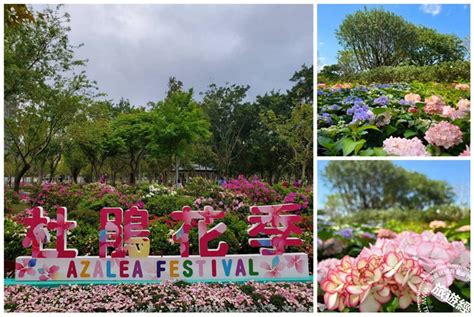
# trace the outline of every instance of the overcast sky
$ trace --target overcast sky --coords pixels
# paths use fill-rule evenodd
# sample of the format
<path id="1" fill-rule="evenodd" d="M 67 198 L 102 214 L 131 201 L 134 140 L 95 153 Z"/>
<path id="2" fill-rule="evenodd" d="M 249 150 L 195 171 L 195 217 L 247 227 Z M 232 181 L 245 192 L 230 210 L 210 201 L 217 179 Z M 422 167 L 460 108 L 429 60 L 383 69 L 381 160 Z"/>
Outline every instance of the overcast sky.
<path id="1" fill-rule="evenodd" d="M 312 7 L 308 5 L 158 5 L 68 5 L 63 8 L 71 15 L 70 41 L 74 44 L 85 43 L 77 52 L 77 57 L 89 59 L 86 70 L 89 78 L 97 81 L 100 89 L 117 102 L 121 97 L 128 98 L 135 105 L 143 105 L 150 101 L 157 101 L 164 97 L 169 76 L 175 76 L 184 83 L 185 88 L 194 88 L 196 98 L 201 99 L 197 93 L 204 91 L 211 82 L 223 86 L 226 82 L 250 85 L 249 97 L 252 101 L 255 96 L 274 89 L 284 91 L 291 87 L 290 77 L 303 64 L 312 65 Z"/>

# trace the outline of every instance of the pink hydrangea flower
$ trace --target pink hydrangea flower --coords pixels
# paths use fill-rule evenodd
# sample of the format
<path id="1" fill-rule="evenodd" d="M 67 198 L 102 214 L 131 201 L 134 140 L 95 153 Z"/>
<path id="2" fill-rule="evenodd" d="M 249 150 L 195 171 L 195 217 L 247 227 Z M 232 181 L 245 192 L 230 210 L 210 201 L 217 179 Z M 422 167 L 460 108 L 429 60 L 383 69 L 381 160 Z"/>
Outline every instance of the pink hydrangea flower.
<path id="1" fill-rule="evenodd" d="M 455 84 L 455 89 L 464 90 L 466 91 L 470 89 L 470 88 L 469 84 Z"/>
<path id="2" fill-rule="evenodd" d="M 421 96 L 417 94 L 410 93 L 406 95 L 405 95 L 404 99 L 408 102 L 413 105 L 421 101 Z"/>
<path id="3" fill-rule="evenodd" d="M 427 130 L 425 134 L 425 138 L 429 143 L 440 147 L 444 147 L 446 149 L 450 148 L 458 144 L 462 143 L 463 139 L 462 140 L 463 135 L 459 127 L 450 123 L 445 121 L 442 121 L 433 125 Z"/>
<path id="4" fill-rule="evenodd" d="M 470 147 L 468 146 L 466 146 L 465 150 L 459 155 L 461 156 L 470 156 Z"/>
<path id="5" fill-rule="evenodd" d="M 325 292 L 324 297 L 325 306 L 329 310 L 337 310 L 341 311 L 348 307 L 359 307 L 360 312 L 376 312 L 395 295 L 399 298 L 400 308 L 407 308 L 412 302 L 417 300 L 417 291 L 421 283 L 427 279 L 427 275 L 423 270 L 417 259 L 407 257 L 400 252 L 388 252 L 382 256 L 378 255 L 360 255 L 355 259 L 345 256 L 335 268 L 330 270 L 326 278 L 320 284 L 321 289 Z"/>
<path id="6" fill-rule="evenodd" d="M 428 156 L 430 155 L 426 150 L 425 146 L 423 144 L 420 139 L 416 138 L 408 139 L 396 137 L 395 138 L 391 136 L 383 142 L 383 147 L 385 151 L 386 151 L 388 155 L 403 156 Z"/>
<path id="7" fill-rule="evenodd" d="M 470 110 L 470 101 L 467 99 L 460 99 L 457 105 L 457 106 L 460 111 L 469 112 Z"/>
<path id="8" fill-rule="evenodd" d="M 434 95 L 428 98 L 425 98 L 425 104 L 424 108 L 423 108 L 426 113 L 431 115 L 436 114 L 442 114 L 443 110 L 443 108 L 445 105 L 443 101 L 440 97 Z"/>
<path id="9" fill-rule="evenodd" d="M 318 263 L 317 268 L 317 281 L 320 282 L 325 279 L 326 279 L 327 275 L 331 269 L 335 269 L 337 265 L 339 265 L 341 261 L 342 260 L 334 258 L 330 258 L 322 261 Z"/>

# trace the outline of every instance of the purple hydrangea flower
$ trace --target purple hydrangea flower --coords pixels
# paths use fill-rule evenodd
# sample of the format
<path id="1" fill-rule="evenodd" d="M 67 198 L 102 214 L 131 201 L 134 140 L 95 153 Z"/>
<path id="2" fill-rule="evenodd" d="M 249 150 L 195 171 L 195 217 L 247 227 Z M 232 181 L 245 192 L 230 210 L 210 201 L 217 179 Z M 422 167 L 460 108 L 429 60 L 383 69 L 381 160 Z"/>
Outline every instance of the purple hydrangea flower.
<path id="1" fill-rule="evenodd" d="M 384 96 L 377 97 L 379 98 L 374 99 L 374 103 L 381 106 L 385 106 L 389 103 L 389 99 L 388 97 L 383 95 Z"/>
<path id="2" fill-rule="evenodd" d="M 349 108 L 346 113 L 349 115 L 353 115 L 352 123 L 354 123 L 358 121 L 363 121 L 370 120 L 374 119 L 374 114 L 370 111 L 368 106 L 363 102 L 359 101 L 355 103 L 353 107 Z"/>
<path id="3" fill-rule="evenodd" d="M 348 239 L 352 238 L 353 234 L 353 229 L 352 227 L 348 227 L 340 230 L 336 232 L 335 233 L 335 234 L 340 236 L 346 239 Z"/>
<path id="4" fill-rule="evenodd" d="M 332 125 L 333 123 L 332 119 L 329 113 L 323 113 L 320 117 L 320 119 L 324 122 L 329 125 Z"/>

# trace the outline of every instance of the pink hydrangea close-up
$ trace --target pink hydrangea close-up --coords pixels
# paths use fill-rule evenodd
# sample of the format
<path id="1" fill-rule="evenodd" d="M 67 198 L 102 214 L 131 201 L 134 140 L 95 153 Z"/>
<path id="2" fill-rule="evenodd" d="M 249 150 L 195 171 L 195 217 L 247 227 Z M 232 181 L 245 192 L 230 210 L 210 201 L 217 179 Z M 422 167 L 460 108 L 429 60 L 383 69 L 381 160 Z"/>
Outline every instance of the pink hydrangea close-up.
<path id="1" fill-rule="evenodd" d="M 317 264 L 317 281 L 320 282 L 325 279 L 330 270 L 335 269 L 337 265 L 339 265 L 341 260 L 339 259 L 334 258 L 330 258 L 322 261 Z"/>
<path id="2" fill-rule="evenodd" d="M 434 95 L 428 98 L 425 98 L 425 105 L 423 109 L 427 114 L 432 114 L 430 115 L 437 114 L 442 114 L 443 110 L 443 108 L 445 105 L 443 101 L 440 97 Z"/>
<path id="3" fill-rule="evenodd" d="M 397 137 L 390 137 L 383 141 L 383 147 L 387 154 L 387 155 L 402 156 L 428 156 L 430 155 L 427 151 L 421 140 L 417 138 L 408 139 Z"/>
<path id="4" fill-rule="evenodd" d="M 406 95 L 405 94 L 404 100 L 408 102 L 413 105 L 421 101 L 421 96 L 417 94 L 410 93 Z"/>
<path id="5" fill-rule="evenodd" d="M 445 121 L 442 121 L 433 125 L 426 131 L 425 135 L 425 139 L 431 144 L 448 149 L 454 146 L 463 142 L 463 137 L 461 129 L 455 125 Z"/>
<path id="6" fill-rule="evenodd" d="M 467 99 L 460 99 L 457 105 L 458 110 L 466 112 L 469 112 L 470 110 L 470 101 Z"/>

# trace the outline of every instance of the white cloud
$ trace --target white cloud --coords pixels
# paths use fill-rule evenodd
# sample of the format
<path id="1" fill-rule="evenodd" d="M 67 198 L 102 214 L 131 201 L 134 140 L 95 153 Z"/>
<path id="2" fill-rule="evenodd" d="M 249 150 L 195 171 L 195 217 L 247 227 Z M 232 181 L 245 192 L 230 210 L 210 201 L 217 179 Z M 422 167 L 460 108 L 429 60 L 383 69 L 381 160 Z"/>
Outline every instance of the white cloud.
<path id="1" fill-rule="evenodd" d="M 441 13 L 442 7 L 442 5 L 438 4 L 423 4 L 420 6 L 420 10 L 425 13 L 428 14 L 430 14 L 434 16 L 439 15 L 437 14 Z"/>

